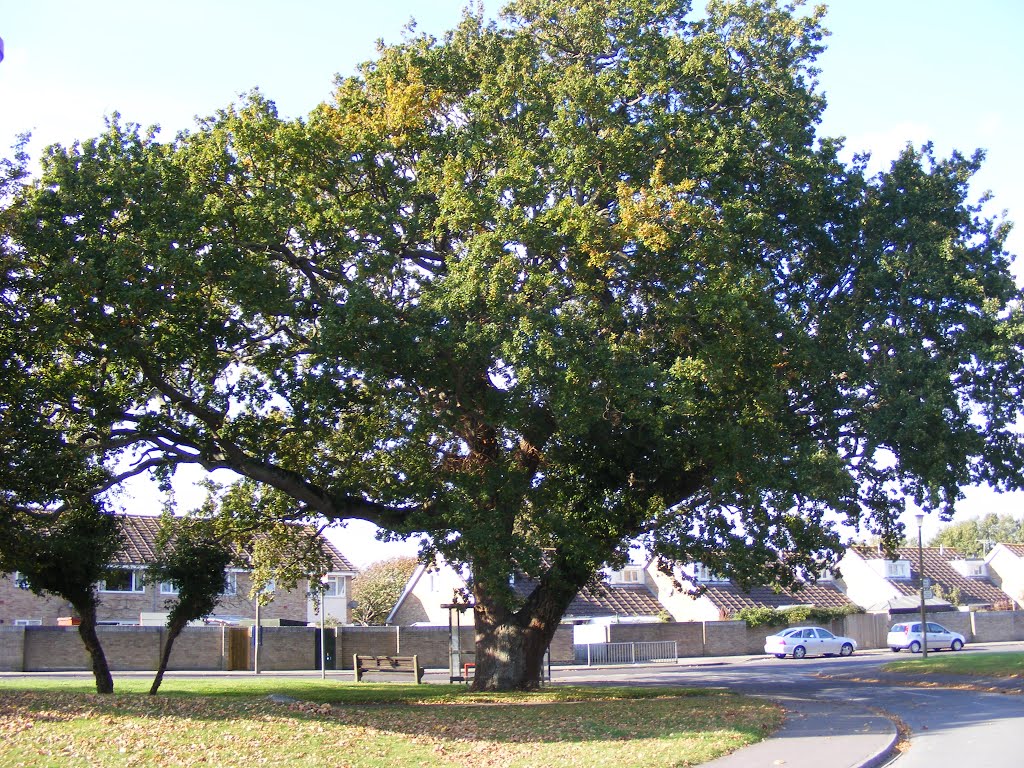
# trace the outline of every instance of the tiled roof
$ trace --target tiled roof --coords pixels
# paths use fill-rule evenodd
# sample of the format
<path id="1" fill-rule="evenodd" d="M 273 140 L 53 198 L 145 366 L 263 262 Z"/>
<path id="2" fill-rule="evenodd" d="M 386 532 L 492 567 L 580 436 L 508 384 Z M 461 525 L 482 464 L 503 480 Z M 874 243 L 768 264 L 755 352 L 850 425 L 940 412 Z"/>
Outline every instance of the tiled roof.
<path id="1" fill-rule="evenodd" d="M 775 608 L 794 605 L 811 605 L 821 608 L 841 608 L 853 605 L 843 592 L 834 585 L 825 583 L 807 584 L 797 591 L 782 590 L 778 591 L 765 587 L 755 587 L 745 591 L 735 585 L 724 583 L 706 584 L 705 596 L 725 615 L 730 615 L 744 608 L 770 607 Z"/>
<path id="2" fill-rule="evenodd" d="M 965 559 L 958 551 L 950 547 L 925 547 L 920 551 L 924 561 L 925 575 L 942 588 L 942 593 L 947 597 L 955 588 L 960 594 L 960 604 L 993 604 L 1007 602 L 1008 596 L 988 579 L 966 577 L 950 565 L 951 561 Z M 898 548 L 894 554 L 895 559 L 908 561 L 910 565 L 910 579 L 891 578 L 887 580 L 901 595 L 913 595 L 918 593 L 919 573 L 919 552 L 916 546 Z M 865 546 L 850 547 L 865 560 L 884 560 L 888 558 L 876 548 Z"/>
<path id="3" fill-rule="evenodd" d="M 144 566 L 154 561 L 156 557 L 156 543 L 161 517 L 152 515 L 117 514 L 125 539 L 124 549 L 115 558 L 117 564 L 124 566 Z M 332 563 L 331 572 L 357 572 L 357 570 L 325 536 L 321 536 L 321 542 Z M 310 526 L 305 527 L 310 536 L 318 535 L 316 529 Z"/>
<path id="4" fill-rule="evenodd" d="M 664 609 L 652 592 L 643 584 L 613 585 L 606 582 L 581 589 L 565 611 L 564 619 L 616 616 L 658 616 Z M 513 591 L 521 598 L 526 598 L 533 590 L 537 584 L 536 580 L 521 573 L 516 573 L 513 583 Z M 542 566 L 550 567 L 550 561 L 546 554 L 542 558 Z"/>
<path id="5" fill-rule="evenodd" d="M 156 557 L 156 549 L 155 544 L 160 527 L 161 518 L 157 516 L 129 515 L 117 515 L 125 541 L 124 548 L 115 558 L 118 565 L 146 565 L 154 561 Z"/>
<path id="6" fill-rule="evenodd" d="M 1010 543 L 1002 543 L 1002 546 L 1017 557 L 1024 559 L 1024 544 Z"/>
<path id="7" fill-rule="evenodd" d="M 609 616 L 657 616 L 664 610 L 651 591 L 644 585 L 605 585 L 594 588 L 584 588 L 574 599 L 565 612 L 566 618 Z"/>

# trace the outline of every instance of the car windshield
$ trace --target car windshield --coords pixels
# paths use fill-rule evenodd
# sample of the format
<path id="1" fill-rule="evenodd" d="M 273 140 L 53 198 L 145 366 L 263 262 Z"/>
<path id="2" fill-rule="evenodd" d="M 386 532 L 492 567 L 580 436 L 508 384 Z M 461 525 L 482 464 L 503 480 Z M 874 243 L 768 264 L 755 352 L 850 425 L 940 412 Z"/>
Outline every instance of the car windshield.
<path id="1" fill-rule="evenodd" d="M 785 637 L 789 636 L 798 631 L 797 629 L 791 628 L 780 630 L 780 631 L 776 633 L 776 636 L 781 637 Z"/>

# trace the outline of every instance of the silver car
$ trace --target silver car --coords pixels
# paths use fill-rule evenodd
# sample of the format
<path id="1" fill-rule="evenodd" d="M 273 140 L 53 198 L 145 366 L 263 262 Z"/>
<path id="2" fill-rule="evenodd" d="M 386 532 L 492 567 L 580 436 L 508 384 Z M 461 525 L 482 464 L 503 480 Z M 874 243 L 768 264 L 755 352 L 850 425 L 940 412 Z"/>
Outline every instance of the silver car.
<path id="1" fill-rule="evenodd" d="M 902 622 L 892 626 L 887 636 L 887 644 L 894 653 L 907 648 L 913 653 L 921 653 L 922 643 L 921 622 Z M 965 643 L 965 637 L 934 622 L 926 622 L 928 650 L 937 650 L 945 648 L 955 651 L 961 650 Z"/>
<path id="2" fill-rule="evenodd" d="M 850 656 L 856 649 L 856 641 L 849 637 L 837 636 L 822 627 L 792 627 L 765 638 L 764 651 L 781 659 L 790 654 L 797 660 L 809 655 L 830 655 Z"/>

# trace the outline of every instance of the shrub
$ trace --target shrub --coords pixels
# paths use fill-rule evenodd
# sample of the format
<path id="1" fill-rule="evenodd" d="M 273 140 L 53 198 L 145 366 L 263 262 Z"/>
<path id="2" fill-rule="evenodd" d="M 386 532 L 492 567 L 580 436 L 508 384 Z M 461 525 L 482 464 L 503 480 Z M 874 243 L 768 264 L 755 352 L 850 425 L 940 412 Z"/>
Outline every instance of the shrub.
<path id="1" fill-rule="evenodd" d="M 732 614 L 733 619 L 745 621 L 749 629 L 764 626 L 772 627 L 808 623 L 828 624 L 834 620 L 853 614 L 863 612 L 853 605 L 840 608 L 828 608 L 809 606 L 796 606 L 791 608 L 779 609 L 768 607 L 755 607 L 742 609 Z"/>

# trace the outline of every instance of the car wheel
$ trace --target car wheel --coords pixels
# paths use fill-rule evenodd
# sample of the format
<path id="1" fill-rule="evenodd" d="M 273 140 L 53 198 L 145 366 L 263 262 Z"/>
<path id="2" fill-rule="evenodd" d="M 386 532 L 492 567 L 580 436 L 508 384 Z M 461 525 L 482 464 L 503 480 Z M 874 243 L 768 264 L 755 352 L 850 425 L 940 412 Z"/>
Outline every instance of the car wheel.
<path id="1" fill-rule="evenodd" d="M 964 644 L 958 639 L 954 639 L 950 646 L 952 651 L 958 651 L 962 649 Z"/>
<path id="2" fill-rule="evenodd" d="M 909 645 L 909 649 L 911 653 L 921 653 L 921 643 L 915 640 Z"/>
<path id="3" fill-rule="evenodd" d="M 786 655 L 787 654 L 775 654 L 775 657 L 779 659 L 784 659 Z"/>
<path id="4" fill-rule="evenodd" d="M 841 648 L 840 655 L 844 657 L 852 655 L 854 651 L 854 649 L 851 643 L 844 643 Z"/>
<path id="5" fill-rule="evenodd" d="M 891 647 L 891 651 L 895 653 L 897 653 L 901 651 L 901 648 L 899 647 Z"/>
<path id="6" fill-rule="evenodd" d="M 802 646 L 797 646 L 793 651 L 793 657 L 796 659 L 803 659 L 806 655 L 806 649 Z"/>

